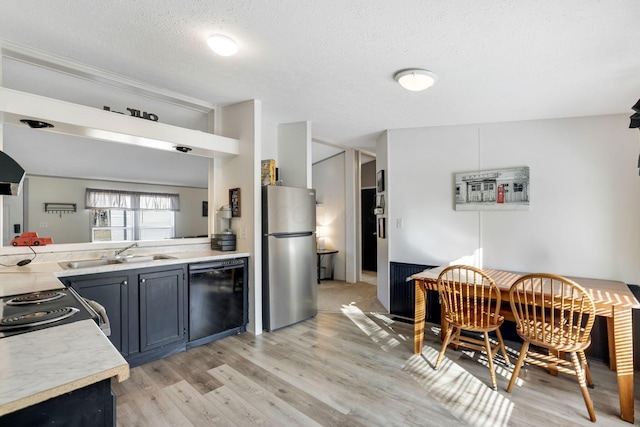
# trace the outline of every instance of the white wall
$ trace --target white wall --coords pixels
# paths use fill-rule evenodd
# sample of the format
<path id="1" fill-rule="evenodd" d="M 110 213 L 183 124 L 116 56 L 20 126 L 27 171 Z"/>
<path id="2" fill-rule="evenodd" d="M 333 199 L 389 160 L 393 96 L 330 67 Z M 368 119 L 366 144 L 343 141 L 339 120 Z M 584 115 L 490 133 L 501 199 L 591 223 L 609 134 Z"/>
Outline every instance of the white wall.
<path id="1" fill-rule="evenodd" d="M 311 159 L 312 158 L 311 137 L 311 122 L 297 122 L 295 123 L 280 124 L 278 127 L 278 155 L 276 165 L 278 169 L 278 179 L 283 181 L 285 186 L 305 188 L 311 188 L 312 184 Z"/>
<path id="2" fill-rule="evenodd" d="M 360 153 L 352 149 L 347 149 L 344 153 L 344 164 L 345 174 L 343 184 L 345 195 L 345 213 L 344 217 L 345 221 L 344 241 L 345 269 L 345 281 L 349 283 L 356 283 L 361 276 L 361 260 L 359 247 L 361 243 L 361 197 L 359 189 L 360 187 Z"/>
<path id="3" fill-rule="evenodd" d="M 267 114 L 263 114 L 262 119 L 262 123 L 261 148 L 260 146 L 261 153 L 259 157 L 260 160 L 272 159 L 275 160 L 278 165 L 278 124 L 268 119 Z M 263 105 L 263 111 L 268 108 L 264 105 Z"/>
<path id="4" fill-rule="evenodd" d="M 395 151 L 395 146 L 392 154 L 391 131 L 386 131 L 381 134 L 377 140 L 376 145 L 376 175 L 379 170 L 384 170 L 385 178 L 385 210 L 383 215 L 378 215 L 376 221 L 380 218 L 385 218 L 386 224 L 386 238 L 377 237 L 377 298 L 387 310 L 390 310 L 389 266 L 390 260 L 395 260 L 392 257 L 390 242 L 392 237 L 392 231 L 390 220 L 394 211 L 392 203 L 394 203 L 393 194 L 390 185 L 392 181 L 390 174 L 392 166 L 391 159 L 393 155 L 407 157 L 414 159 L 417 157 L 414 152 L 408 151 Z M 405 171 L 398 170 L 398 174 Z"/>
<path id="5" fill-rule="evenodd" d="M 375 171 L 376 164 L 375 160 L 361 165 L 361 189 L 371 188 L 375 188 L 376 184 L 376 169 Z"/>
<path id="6" fill-rule="evenodd" d="M 237 236 L 237 251 L 250 253 L 249 266 L 249 322 L 246 329 L 255 334 L 262 334 L 262 287 L 261 210 L 260 163 L 262 130 L 261 125 L 261 101 L 254 100 L 223 107 L 221 113 L 221 133 L 225 136 L 240 139 L 240 152 L 238 156 L 221 160 L 217 165 L 214 181 L 216 204 L 228 203 L 228 189 L 233 188 L 241 188 L 241 217 L 232 219 L 231 225 Z"/>
<path id="7" fill-rule="evenodd" d="M 438 265 L 466 257 L 472 263 L 474 255 L 479 266 L 519 271 L 543 271 L 567 275 L 619 280 L 629 283 L 640 283 L 640 220 L 640 179 L 637 166 L 639 143 L 638 132 L 628 128 L 628 115 L 603 116 L 479 125 L 396 130 L 388 131 L 388 165 L 389 261 Z M 472 170 L 506 168 L 515 166 L 530 166 L 531 201 L 529 211 L 510 211 L 458 212 L 454 210 L 454 173 Z M 378 142 L 378 162 L 385 145 L 385 140 Z M 396 228 L 397 218 L 402 220 L 404 228 Z M 386 261 L 379 257 L 379 266 Z"/>
<path id="8" fill-rule="evenodd" d="M 317 224 L 323 228 L 325 243 L 325 248 L 339 250 L 335 262 L 334 279 L 339 280 L 345 280 L 346 270 L 346 256 L 345 237 L 346 233 L 345 210 L 346 206 L 345 183 L 345 152 L 314 164 L 312 168 L 313 172 L 313 186 L 316 190 L 316 200 L 322 206 L 317 208 Z"/>

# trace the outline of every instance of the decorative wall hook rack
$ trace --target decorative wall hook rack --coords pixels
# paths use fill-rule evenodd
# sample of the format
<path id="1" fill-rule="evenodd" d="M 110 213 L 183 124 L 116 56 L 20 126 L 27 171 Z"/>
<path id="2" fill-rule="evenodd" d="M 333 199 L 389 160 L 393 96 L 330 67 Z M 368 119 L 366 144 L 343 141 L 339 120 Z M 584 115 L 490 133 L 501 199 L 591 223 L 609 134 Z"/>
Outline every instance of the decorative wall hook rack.
<path id="1" fill-rule="evenodd" d="M 77 212 L 77 203 L 55 203 L 45 202 L 45 213 L 58 213 L 62 218 L 62 214 L 73 213 Z"/>

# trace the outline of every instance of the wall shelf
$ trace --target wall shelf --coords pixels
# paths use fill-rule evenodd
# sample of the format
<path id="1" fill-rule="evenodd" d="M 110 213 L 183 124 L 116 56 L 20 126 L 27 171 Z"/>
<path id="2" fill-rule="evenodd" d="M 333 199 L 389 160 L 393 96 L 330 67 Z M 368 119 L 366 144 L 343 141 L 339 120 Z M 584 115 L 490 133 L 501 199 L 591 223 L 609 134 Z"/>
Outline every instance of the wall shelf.
<path id="1" fill-rule="evenodd" d="M 58 213 L 62 218 L 62 214 L 73 213 L 77 212 L 77 203 L 60 203 L 46 202 L 44 208 L 45 213 Z"/>

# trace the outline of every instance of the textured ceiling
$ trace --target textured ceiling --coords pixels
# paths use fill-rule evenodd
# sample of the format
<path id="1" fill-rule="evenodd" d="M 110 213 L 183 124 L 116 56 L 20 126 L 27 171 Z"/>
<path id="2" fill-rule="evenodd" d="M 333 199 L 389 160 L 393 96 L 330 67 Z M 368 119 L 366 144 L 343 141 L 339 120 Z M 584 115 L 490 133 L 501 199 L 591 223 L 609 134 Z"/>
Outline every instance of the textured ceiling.
<path id="1" fill-rule="evenodd" d="M 275 122 L 311 121 L 313 139 L 373 151 L 375 137 L 385 129 L 626 113 L 640 96 L 640 56 L 637 43 L 640 38 L 640 3 L 636 0 L 545 0 L 539 1 L 407 0 L 403 1 L 285 0 L 277 1 L 219 0 L 1 0 L 0 5 L 0 38 L 220 105 L 252 99 L 261 100 Z M 393 81 L 394 72 L 409 67 L 428 68 L 439 75 L 435 87 L 423 92 L 407 92 Z M 206 45 L 206 37 L 215 32 L 231 36 L 241 45 L 238 55 L 225 58 L 214 55 Z"/>

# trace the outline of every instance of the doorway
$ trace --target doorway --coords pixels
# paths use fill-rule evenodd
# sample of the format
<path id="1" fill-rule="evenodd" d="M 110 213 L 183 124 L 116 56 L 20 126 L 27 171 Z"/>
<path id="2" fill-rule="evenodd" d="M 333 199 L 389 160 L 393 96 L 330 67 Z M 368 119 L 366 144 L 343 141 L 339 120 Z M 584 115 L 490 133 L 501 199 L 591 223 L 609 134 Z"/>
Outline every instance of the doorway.
<path id="1" fill-rule="evenodd" d="M 362 265 L 362 270 L 376 272 L 377 270 L 377 244 L 376 221 L 376 217 L 374 213 L 374 209 L 376 204 L 376 188 L 361 189 L 361 217 L 362 237 L 361 241 Z"/>

